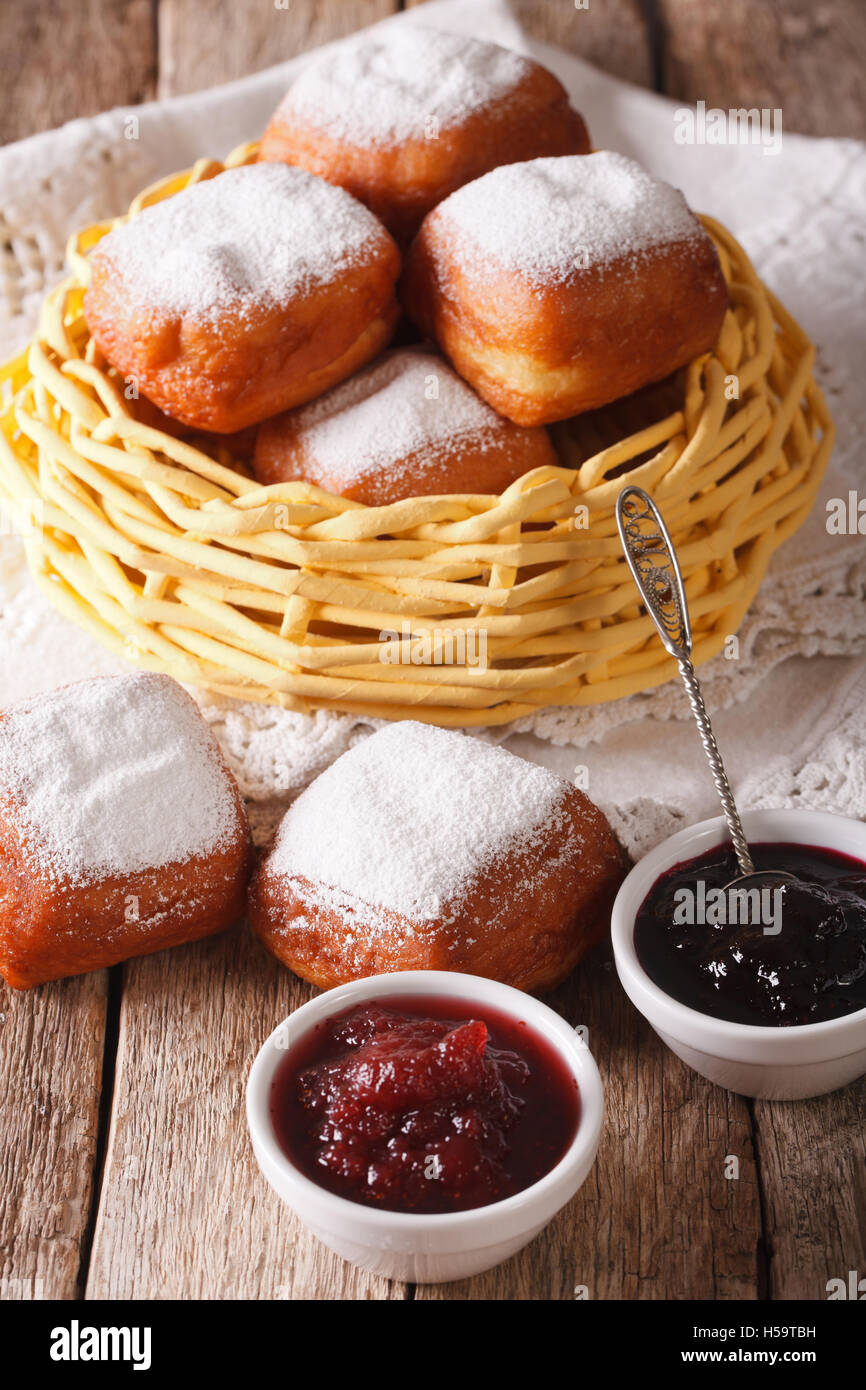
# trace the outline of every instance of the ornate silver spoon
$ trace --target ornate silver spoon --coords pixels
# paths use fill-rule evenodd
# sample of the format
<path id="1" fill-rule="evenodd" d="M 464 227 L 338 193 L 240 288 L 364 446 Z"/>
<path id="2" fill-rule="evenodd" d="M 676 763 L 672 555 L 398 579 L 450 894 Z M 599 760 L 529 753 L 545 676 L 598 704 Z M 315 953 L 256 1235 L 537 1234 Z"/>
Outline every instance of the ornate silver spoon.
<path id="1" fill-rule="evenodd" d="M 672 542 L 660 513 L 651 497 L 640 487 L 628 485 L 620 492 L 616 507 L 617 525 L 628 565 L 649 615 L 653 620 L 666 649 L 677 661 L 727 823 L 740 872 L 725 888 L 745 889 L 798 882 L 793 875 L 780 871 L 756 870 L 748 845 L 691 658 L 692 636 L 687 602 L 681 573 Z"/>

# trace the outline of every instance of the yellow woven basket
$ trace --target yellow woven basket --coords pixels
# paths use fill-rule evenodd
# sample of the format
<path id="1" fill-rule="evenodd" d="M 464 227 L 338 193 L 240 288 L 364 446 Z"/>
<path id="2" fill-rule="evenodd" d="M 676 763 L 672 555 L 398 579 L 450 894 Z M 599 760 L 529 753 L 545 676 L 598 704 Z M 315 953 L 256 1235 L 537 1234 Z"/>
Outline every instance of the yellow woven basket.
<path id="1" fill-rule="evenodd" d="M 717 347 L 644 402 L 650 421 L 635 428 L 635 400 L 553 427 L 562 466 L 531 471 L 501 494 L 415 498 L 368 509 L 300 482 L 261 487 L 221 444 L 194 447 L 139 421 L 123 384 L 90 341 L 82 311 L 88 252 L 114 223 L 91 226 L 69 243 L 73 275 L 47 298 L 31 348 L 1 369 L 0 484 L 9 518 L 24 535 L 33 576 L 61 611 L 129 660 L 217 692 L 303 711 L 326 707 L 389 719 L 409 716 L 454 726 L 503 723 L 547 706 L 603 702 L 660 684 L 676 673 L 638 601 L 618 543 L 613 506 L 624 474 L 654 494 L 677 544 L 693 618 L 696 661 L 708 660 L 737 628 L 776 549 L 806 518 L 832 447 L 833 426 L 811 372 L 815 353 L 809 340 L 757 277 L 743 250 L 722 226 L 705 217 L 729 284 L 730 306 Z M 139 194 L 128 215 L 256 155 L 248 144 L 221 163 L 206 161 Z"/>

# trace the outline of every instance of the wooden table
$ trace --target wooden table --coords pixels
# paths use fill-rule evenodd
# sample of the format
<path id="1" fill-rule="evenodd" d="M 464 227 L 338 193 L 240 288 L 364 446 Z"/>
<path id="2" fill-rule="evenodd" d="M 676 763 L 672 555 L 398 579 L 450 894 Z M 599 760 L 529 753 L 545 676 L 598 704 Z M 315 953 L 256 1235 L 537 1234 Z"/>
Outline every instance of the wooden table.
<path id="1" fill-rule="evenodd" d="M 504 1266 L 464 1284 L 411 1288 L 366 1275 L 340 1262 L 300 1228 L 258 1174 L 248 1145 L 242 1091 L 252 1057 L 272 1026 L 311 994 L 239 928 L 217 939 L 20 995 L 0 987 L 0 1296 L 60 1298 L 572 1299 L 579 1285 L 594 1299 L 823 1299 L 828 1279 L 866 1272 L 866 1082 L 810 1103 L 751 1102 L 713 1087 L 675 1060 L 638 1016 L 618 986 L 609 952 L 602 950 L 550 1001 L 574 1024 L 585 1024 L 606 1085 L 607 1120 L 597 1164 L 584 1188 L 541 1238 Z M 30 0 L 4 16 L 0 140 L 10 140 L 113 105 L 171 95 L 243 75 L 400 9 L 392 0 L 290 0 L 286 10 L 261 0 Z M 786 130 L 866 136 L 866 116 L 859 89 L 866 58 L 866 8 L 860 0 L 593 0 L 586 12 L 560 0 L 515 5 L 527 28 L 630 80 L 709 106 L 783 107 Z"/>

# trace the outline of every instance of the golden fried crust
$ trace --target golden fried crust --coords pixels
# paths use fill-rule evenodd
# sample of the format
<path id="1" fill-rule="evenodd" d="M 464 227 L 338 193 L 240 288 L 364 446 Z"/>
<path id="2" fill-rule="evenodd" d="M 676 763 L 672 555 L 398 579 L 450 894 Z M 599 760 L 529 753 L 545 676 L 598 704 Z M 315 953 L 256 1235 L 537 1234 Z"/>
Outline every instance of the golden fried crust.
<path id="1" fill-rule="evenodd" d="M 304 880 L 278 878 L 269 871 L 267 858 L 259 865 L 251 883 L 249 899 L 250 922 L 269 951 L 302 978 L 324 988 L 376 974 L 417 969 L 453 970 L 495 979 L 528 991 L 542 991 L 560 984 L 589 949 L 607 935 L 614 898 L 625 873 L 624 857 L 604 816 L 580 790 L 568 788 L 563 805 L 568 821 L 552 830 L 542 846 L 528 847 L 499 861 L 478 878 L 447 925 L 442 919 L 414 923 L 396 913 L 387 913 L 387 931 L 365 931 L 361 916 L 316 900 L 316 889 Z M 570 847 L 568 824 L 578 836 L 579 850 Z"/>
<path id="2" fill-rule="evenodd" d="M 491 264 L 482 286 L 466 273 L 459 247 L 433 211 L 425 221 L 407 255 L 401 290 L 404 307 L 418 326 L 439 344 L 458 371 L 499 413 L 524 426 L 551 423 L 609 403 L 667 375 L 715 346 L 727 306 L 727 289 L 715 249 L 706 235 L 670 243 L 599 266 L 576 270 L 567 283 L 540 284 Z"/>
<path id="3" fill-rule="evenodd" d="M 86 884 L 55 880 L 34 870 L 13 806 L 0 800 L 0 973 L 12 988 L 23 989 L 49 981 L 114 965 L 130 958 L 201 939 L 230 927 L 243 916 L 252 855 L 246 812 L 235 788 L 236 824 L 230 844 L 216 852 L 129 875 L 107 877 Z"/>
<path id="4" fill-rule="evenodd" d="M 493 443 L 482 437 L 475 443 L 460 439 L 449 452 L 442 452 L 435 461 L 419 463 L 417 454 L 395 460 L 346 484 L 317 462 L 291 411 L 264 423 L 258 430 L 253 466 L 256 478 L 265 485 L 294 480 L 305 480 L 330 492 L 370 506 L 385 506 L 408 497 L 476 493 L 498 494 L 526 472 L 542 466 L 558 466 L 558 459 L 547 432 L 540 429 L 527 430 L 506 422 Z"/>
<path id="5" fill-rule="evenodd" d="M 194 428 L 225 434 L 242 430 L 278 412 L 314 398 L 358 369 L 387 346 L 399 316 L 394 287 L 400 268 L 400 253 L 383 227 L 379 244 L 362 265 L 336 270 L 333 280 L 296 296 L 289 304 L 252 310 L 241 320 L 227 313 L 215 323 L 199 322 L 158 310 L 138 310 L 126 304 L 109 257 L 93 256 L 91 282 L 84 299 L 84 313 L 89 331 L 106 359 L 126 378 L 134 379 L 140 392 L 170 416 Z"/>
<path id="6" fill-rule="evenodd" d="M 342 141 L 278 108 L 260 143 L 259 159 L 297 165 L 349 191 L 375 213 L 401 244 L 407 243 L 429 211 L 458 188 L 496 167 L 541 156 L 587 154 L 592 146 L 583 118 L 569 106 L 567 94 L 555 76 L 535 63 L 507 99 L 476 112 L 456 126 L 441 130 L 430 138 L 415 139 L 388 146 L 355 145 Z"/>

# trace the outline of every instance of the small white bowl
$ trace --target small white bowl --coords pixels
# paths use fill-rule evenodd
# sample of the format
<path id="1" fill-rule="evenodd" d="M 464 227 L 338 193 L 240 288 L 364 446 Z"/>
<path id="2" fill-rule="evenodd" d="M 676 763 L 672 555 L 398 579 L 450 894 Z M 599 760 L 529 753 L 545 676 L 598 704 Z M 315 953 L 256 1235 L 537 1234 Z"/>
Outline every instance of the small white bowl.
<path id="1" fill-rule="evenodd" d="M 730 839 L 725 822 L 722 816 L 688 828 L 663 841 L 632 869 L 618 893 L 612 912 L 612 937 L 617 972 L 627 995 L 673 1052 L 707 1079 L 742 1095 L 758 1098 L 799 1099 L 824 1094 L 846 1085 L 866 1073 L 866 1009 L 826 1022 L 787 1027 L 749 1025 L 717 1019 L 680 1003 L 651 980 L 638 959 L 634 941 L 635 919 L 648 892 L 662 873 Z M 794 843 L 829 849 L 866 861 L 866 823 L 823 812 L 783 809 L 748 812 L 741 818 L 750 843 Z"/>
<path id="2" fill-rule="evenodd" d="M 389 1278 L 428 1283 L 464 1278 L 495 1266 L 529 1243 L 580 1188 L 595 1161 L 603 1118 L 602 1083 L 595 1062 L 578 1033 L 545 1004 L 511 987 L 473 975 L 419 970 L 371 977 L 332 989 L 299 1008 L 270 1035 L 254 1061 L 247 1085 L 247 1116 L 253 1147 L 260 1169 L 276 1192 L 323 1243 L 348 1261 Z M 577 1133 L 568 1151 L 551 1171 L 523 1192 L 487 1206 L 458 1213 L 426 1215 L 377 1210 L 332 1194 L 301 1173 L 279 1146 L 269 1115 L 269 1097 L 276 1070 L 288 1051 L 316 1024 L 349 1008 L 398 996 L 417 998 L 427 994 L 496 1010 L 527 1025 L 554 1047 L 577 1081 L 580 1097 L 580 1115 Z"/>

